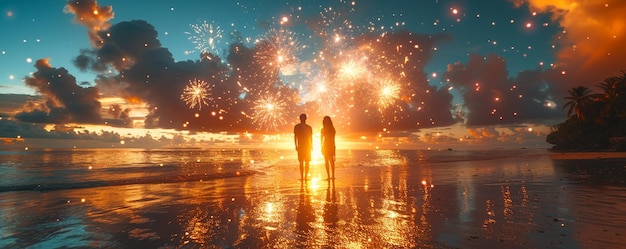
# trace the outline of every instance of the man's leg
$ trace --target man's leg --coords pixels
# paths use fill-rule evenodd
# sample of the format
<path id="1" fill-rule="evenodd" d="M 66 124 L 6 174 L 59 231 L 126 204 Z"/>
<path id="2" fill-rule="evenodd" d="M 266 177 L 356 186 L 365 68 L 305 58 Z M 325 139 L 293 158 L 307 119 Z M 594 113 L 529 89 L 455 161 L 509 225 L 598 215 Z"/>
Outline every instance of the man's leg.
<path id="1" fill-rule="evenodd" d="M 305 164 L 305 170 L 304 177 L 305 181 L 307 180 L 309 169 L 309 161 L 306 161 Z"/>
<path id="2" fill-rule="evenodd" d="M 303 173 L 304 169 L 303 168 L 303 162 L 301 159 L 299 162 L 300 176 L 301 176 L 300 180 L 304 180 L 305 179 Z"/>

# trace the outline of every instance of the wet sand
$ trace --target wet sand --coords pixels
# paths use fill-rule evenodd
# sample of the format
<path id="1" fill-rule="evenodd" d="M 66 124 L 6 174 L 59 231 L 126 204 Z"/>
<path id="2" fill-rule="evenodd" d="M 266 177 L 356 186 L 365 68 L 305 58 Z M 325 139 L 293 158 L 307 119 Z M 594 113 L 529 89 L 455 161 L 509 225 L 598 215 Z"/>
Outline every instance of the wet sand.
<path id="1" fill-rule="evenodd" d="M 366 152 L 345 152 L 338 158 L 337 179 L 328 181 L 322 164 L 318 161 L 312 165 L 308 182 L 299 182 L 297 165 L 289 158 L 258 169 L 256 174 L 231 178 L 159 184 L 137 184 L 40 192 L 30 191 L 0 193 L 0 216 L 4 220 L 0 230 L 0 247 L 46 247 L 159 248 L 626 248 L 626 159 L 620 155 L 599 161 L 598 156 L 558 156 L 554 154 L 524 152 L 503 156 L 498 152 L 491 152 L 470 160 L 426 160 L 416 151 L 370 151 Z"/>

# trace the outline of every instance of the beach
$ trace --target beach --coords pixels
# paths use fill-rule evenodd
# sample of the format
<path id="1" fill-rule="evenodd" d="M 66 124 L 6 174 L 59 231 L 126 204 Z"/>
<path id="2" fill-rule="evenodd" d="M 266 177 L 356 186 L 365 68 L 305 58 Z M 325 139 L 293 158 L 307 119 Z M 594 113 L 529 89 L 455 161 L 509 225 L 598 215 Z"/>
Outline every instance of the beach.
<path id="1" fill-rule="evenodd" d="M 138 150 L 116 151 L 54 151 L 4 152 L 0 154 L 3 181 L 0 185 L 0 248 L 626 248 L 626 156 L 622 154 L 599 154 L 553 153 L 543 150 L 430 151 L 426 150 L 339 150 L 337 157 L 336 179 L 328 181 L 321 157 L 313 158 L 309 180 L 300 182 L 295 150 L 231 150 L 148 151 Z"/>

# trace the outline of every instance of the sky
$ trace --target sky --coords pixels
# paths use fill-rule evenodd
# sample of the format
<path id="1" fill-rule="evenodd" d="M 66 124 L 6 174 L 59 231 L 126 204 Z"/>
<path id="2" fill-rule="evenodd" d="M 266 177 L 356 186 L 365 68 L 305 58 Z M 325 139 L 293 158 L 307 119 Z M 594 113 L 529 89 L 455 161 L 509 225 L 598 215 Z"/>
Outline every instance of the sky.
<path id="1" fill-rule="evenodd" d="M 370 144 L 465 146 L 485 145 L 548 146 L 544 141 L 550 127 L 566 119 L 563 98 L 570 88 L 583 85 L 592 88 L 606 78 L 619 75 L 626 69 L 624 38 L 626 2 L 619 0 L 595 1 L 588 0 L 382 1 L 134 1 L 102 0 L 56 1 L 38 0 L 30 1 L 2 0 L 0 6 L 3 38 L 0 42 L 0 108 L 4 130 L 0 137 L 28 137 L 34 126 L 65 133 L 73 130 L 112 131 L 124 136 L 142 136 L 147 133 L 177 135 L 237 134 L 241 138 L 260 133 L 263 139 L 291 132 L 299 114 L 307 113 L 314 129 L 320 129 L 322 116 L 331 116 L 340 136 L 358 139 Z"/>

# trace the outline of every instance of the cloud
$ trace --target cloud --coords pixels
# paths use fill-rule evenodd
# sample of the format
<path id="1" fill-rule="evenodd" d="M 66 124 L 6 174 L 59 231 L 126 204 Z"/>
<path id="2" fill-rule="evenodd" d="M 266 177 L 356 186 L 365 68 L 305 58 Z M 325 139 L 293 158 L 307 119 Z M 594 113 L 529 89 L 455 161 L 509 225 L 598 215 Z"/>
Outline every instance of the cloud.
<path id="1" fill-rule="evenodd" d="M 21 94 L 0 94 L 0 113 L 13 113 L 19 112 L 26 103 L 30 101 L 41 101 L 41 96 L 36 96 Z"/>
<path id="2" fill-rule="evenodd" d="M 470 145 L 491 145 L 495 144 L 506 145 L 511 145 L 533 147 L 537 147 L 537 146 L 546 148 L 550 146 L 545 141 L 546 133 L 539 131 L 542 129 L 533 129 L 529 127 L 517 127 L 497 128 L 493 126 L 488 127 L 481 127 L 467 128 L 467 135 L 463 141 Z"/>
<path id="3" fill-rule="evenodd" d="M 129 108 L 123 108 L 121 105 L 117 104 L 112 104 L 108 110 L 108 114 L 113 117 L 112 118 L 106 119 L 103 121 L 107 124 L 111 126 L 120 127 L 132 127 L 133 123 L 132 119 L 130 117 L 130 113 L 131 109 Z"/>
<path id="4" fill-rule="evenodd" d="M 66 5 L 64 11 L 75 15 L 75 21 L 82 24 L 88 28 L 89 37 L 92 44 L 97 47 L 100 43 L 100 38 L 97 34 L 97 32 L 110 28 L 110 21 L 114 16 L 111 6 L 99 6 L 97 0 L 69 0 Z"/>
<path id="5" fill-rule="evenodd" d="M 494 54 L 482 57 L 473 53 L 466 64 L 458 63 L 449 65 L 444 77 L 462 94 L 466 111 L 465 122 L 467 126 L 504 125 L 527 123 L 542 123 L 557 116 L 560 112 L 556 107 L 553 100 L 556 90 L 546 83 L 543 70 L 529 70 L 520 72 L 516 77 L 510 79 L 504 59 Z"/>
<path id="6" fill-rule="evenodd" d="M 207 53 L 201 55 L 201 59 L 197 61 L 175 61 L 167 48 L 163 48 L 157 38 L 157 33 L 153 26 L 142 20 L 134 20 L 117 23 L 109 29 L 98 33 L 102 40 L 102 45 L 92 50 L 83 50 L 81 56 L 77 57 L 76 64 L 83 64 L 85 69 L 104 68 L 111 65 L 120 74 L 112 76 L 99 75 L 97 79 L 97 86 L 103 88 L 110 94 L 119 94 L 130 101 L 140 101 L 147 104 L 149 111 L 145 122 L 147 128 L 168 128 L 213 131 L 235 130 L 240 131 L 254 129 L 252 122 L 246 115 L 253 111 L 253 100 L 267 93 L 278 94 L 286 98 L 295 92 L 282 85 L 275 87 L 275 78 L 264 74 L 259 65 L 252 64 L 254 52 L 238 44 L 233 45 L 229 58 L 232 68 L 242 68 L 228 75 L 229 69 L 217 56 Z M 206 81 L 211 95 L 210 106 L 202 109 L 190 109 L 181 98 L 184 87 L 193 81 Z M 249 93 L 245 98 L 241 98 L 242 92 Z"/>
<path id="7" fill-rule="evenodd" d="M 626 56 L 626 35 L 626 22 L 624 22 L 624 13 L 626 13 L 626 2 L 619 0 L 597 1 L 563 0 L 513 0 L 517 7 L 527 6 L 532 11 L 551 14 L 552 20 L 562 27 L 563 31 L 554 37 L 554 42 L 559 45 L 559 50 L 556 56 L 556 66 L 553 74 L 559 76 L 552 79 L 554 83 L 569 87 L 582 85 L 592 86 L 609 77 L 619 75 L 621 70 L 626 70 L 626 64 L 620 63 Z"/>
<path id="8" fill-rule="evenodd" d="M 41 59 L 35 62 L 36 71 L 31 77 L 27 77 L 23 80 L 27 85 L 35 89 L 45 100 L 45 104 L 33 106 L 32 110 L 24 111 L 16 114 L 16 118 L 22 121 L 38 123 L 65 123 L 69 122 L 86 123 L 98 123 L 101 121 L 99 95 L 97 88 L 91 87 L 84 88 L 78 85 L 75 78 L 64 68 L 54 68 L 49 64 L 47 59 Z"/>

